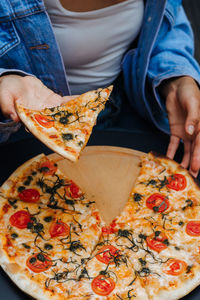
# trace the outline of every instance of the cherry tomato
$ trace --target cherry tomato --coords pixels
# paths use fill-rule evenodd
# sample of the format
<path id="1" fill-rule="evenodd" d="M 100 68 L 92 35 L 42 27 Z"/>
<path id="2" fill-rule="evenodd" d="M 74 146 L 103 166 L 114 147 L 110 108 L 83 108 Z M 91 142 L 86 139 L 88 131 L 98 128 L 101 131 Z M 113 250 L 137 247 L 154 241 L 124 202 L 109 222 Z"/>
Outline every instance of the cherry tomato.
<path id="1" fill-rule="evenodd" d="M 96 221 L 97 226 L 98 225 L 101 223 L 101 219 L 99 213 L 100 212 L 95 211 L 91 214 L 96 218 L 97 223 Z"/>
<path id="2" fill-rule="evenodd" d="M 33 271 L 33 272 L 38 273 L 43 272 L 47 270 L 52 266 L 52 262 L 50 258 L 47 256 L 41 253 L 37 253 L 39 254 L 35 254 L 29 257 L 26 262 L 27 267 Z"/>
<path id="3" fill-rule="evenodd" d="M 176 276 L 181 274 L 185 272 L 187 268 L 187 264 L 183 261 L 178 259 L 169 259 L 167 263 L 165 264 L 164 273 L 167 273 L 165 274 Z"/>
<path id="4" fill-rule="evenodd" d="M 57 222 L 53 222 L 50 227 L 49 231 L 52 238 L 54 237 L 61 236 L 68 236 L 69 234 L 70 229 L 68 225 L 65 223 L 61 221 L 55 221 Z"/>
<path id="5" fill-rule="evenodd" d="M 53 162 L 48 160 L 40 164 L 40 168 L 41 172 L 48 175 L 52 175 L 56 172 L 57 168 L 57 165 Z"/>
<path id="6" fill-rule="evenodd" d="M 115 219 L 114 219 L 109 226 L 103 226 L 102 229 L 102 234 L 105 235 L 114 233 L 118 231 L 119 230 L 115 227 L 117 226 Z"/>
<path id="7" fill-rule="evenodd" d="M 187 223 L 186 228 L 186 233 L 191 236 L 200 236 L 200 221 L 191 221 Z"/>
<path id="8" fill-rule="evenodd" d="M 159 253 L 163 250 L 167 248 L 167 244 L 162 242 L 167 241 L 167 236 L 163 233 L 162 232 L 157 236 L 156 237 L 154 233 L 153 235 L 147 237 L 146 240 L 147 244 L 150 249 L 154 250 Z"/>
<path id="9" fill-rule="evenodd" d="M 40 195 L 38 191 L 39 190 L 33 189 L 24 189 L 23 191 L 19 193 L 19 197 L 21 201 L 22 200 L 24 202 L 34 203 L 38 201 L 40 199 Z"/>
<path id="10" fill-rule="evenodd" d="M 111 245 L 106 245 L 102 247 L 98 252 L 96 256 L 97 259 L 101 262 L 105 264 L 114 264 L 114 258 L 118 256 L 119 254 L 119 250 L 115 247 Z"/>
<path id="11" fill-rule="evenodd" d="M 29 212 L 24 210 L 20 210 L 16 212 L 12 215 L 11 216 L 9 220 L 11 225 L 20 229 L 28 228 L 27 227 L 27 225 L 30 221 L 31 223 L 31 216 Z"/>
<path id="12" fill-rule="evenodd" d="M 155 193 L 148 197 L 146 201 L 146 206 L 151 209 L 155 211 L 156 212 L 162 212 L 168 209 L 169 205 L 169 201 L 166 197 L 161 194 L 157 193 Z"/>
<path id="13" fill-rule="evenodd" d="M 34 116 L 37 122 L 42 126 L 46 128 L 50 128 L 53 127 L 54 121 L 51 117 L 47 116 L 44 116 L 39 114 L 35 114 Z"/>
<path id="14" fill-rule="evenodd" d="M 110 294 L 114 289 L 115 287 L 115 283 L 113 279 L 109 277 L 107 277 L 103 275 L 98 275 L 98 276 L 94 278 L 91 284 L 92 289 L 97 295 L 106 296 Z"/>
<path id="15" fill-rule="evenodd" d="M 71 198 L 75 198 L 73 199 L 79 198 L 83 195 L 82 194 L 78 186 L 71 180 L 70 179 L 69 183 L 66 184 L 69 184 L 65 186 L 66 195 Z"/>
<path id="16" fill-rule="evenodd" d="M 171 176 L 167 179 L 168 182 L 167 187 L 174 190 L 179 191 L 180 191 L 184 190 L 187 184 L 185 176 L 181 174 L 175 174 Z"/>

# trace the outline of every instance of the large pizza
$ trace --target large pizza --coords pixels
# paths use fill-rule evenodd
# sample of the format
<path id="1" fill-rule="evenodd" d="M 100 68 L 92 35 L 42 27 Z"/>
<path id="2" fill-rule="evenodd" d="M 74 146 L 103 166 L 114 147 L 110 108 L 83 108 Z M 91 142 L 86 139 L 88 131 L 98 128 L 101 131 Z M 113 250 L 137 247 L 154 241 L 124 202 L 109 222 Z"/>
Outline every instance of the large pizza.
<path id="1" fill-rule="evenodd" d="M 128 300 L 139 299 L 143 300 L 178 299 L 184 296 L 200 284 L 200 212 L 199 208 L 200 200 L 200 189 L 189 173 L 175 162 L 166 158 L 150 153 L 141 157 L 141 166 L 139 174 L 122 211 L 110 224 L 106 225 L 97 208 L 94 199 L 90 199 L 84 191 L 84 186 L 80 188 L 70 177 L 60 171 L 56 162 L 42 154 L 30 160 L 17 169 L 1 187 L 0 218 L 0 265 L 20 289 L 37 299 L 103 299 L 119 299 Z"/>

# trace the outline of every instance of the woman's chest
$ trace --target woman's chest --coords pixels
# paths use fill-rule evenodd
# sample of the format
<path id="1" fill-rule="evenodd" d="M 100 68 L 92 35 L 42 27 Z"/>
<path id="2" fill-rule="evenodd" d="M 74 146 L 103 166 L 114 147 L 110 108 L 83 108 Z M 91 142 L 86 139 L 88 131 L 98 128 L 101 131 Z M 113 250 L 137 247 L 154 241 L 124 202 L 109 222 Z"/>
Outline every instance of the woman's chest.
<path id="1" fill-rule="evenodd" d="M 65 9 L 76 12 L 83 12 L 96 10 L 110 6 L 117 4 L 121 2 L 128 1 L 126 0 L 86 0 L 75 0 L 77 1 L 71 0 L 60 0 L 60 2 Z"/>

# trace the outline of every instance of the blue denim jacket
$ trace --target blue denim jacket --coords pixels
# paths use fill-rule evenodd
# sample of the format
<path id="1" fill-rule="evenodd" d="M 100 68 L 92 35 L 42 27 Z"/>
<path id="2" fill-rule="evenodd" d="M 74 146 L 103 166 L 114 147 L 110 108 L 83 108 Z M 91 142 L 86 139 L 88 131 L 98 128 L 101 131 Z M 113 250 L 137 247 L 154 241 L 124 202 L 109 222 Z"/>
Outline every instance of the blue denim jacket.
<path id="1" fill-rule="evenodd" d="M 158 93 L 157 88 L 162 80 L 172 77 L 184 75 L 188 75 L 192 77 L 200 84 L 200 71 L 199 66 L 193 57 L 193 35 L 188 21 L 181 5 L 181 0 L 146 0 L 144 20 L 136 49 L 131 49 L 126 53 L 122 62 L 122 68 L 124 79 L 124 83 L 127 96 L 133 106 L 140 115 L 154 123 L 157 127 L 168 133 L 169 128 L 165 106 Z M 53 33 L 50 21 L 42 0 L 0 0 L 0 75 L 12 72 L 23 74 L 32 74 L 39 78 L 49 88 L 62 95 L 69 95 L 70 91 L 61 55 Z M 9 138 L 10 133 L 18 130 L 18 125 L 14 124 L 0 124 L 0 143 Z"/>

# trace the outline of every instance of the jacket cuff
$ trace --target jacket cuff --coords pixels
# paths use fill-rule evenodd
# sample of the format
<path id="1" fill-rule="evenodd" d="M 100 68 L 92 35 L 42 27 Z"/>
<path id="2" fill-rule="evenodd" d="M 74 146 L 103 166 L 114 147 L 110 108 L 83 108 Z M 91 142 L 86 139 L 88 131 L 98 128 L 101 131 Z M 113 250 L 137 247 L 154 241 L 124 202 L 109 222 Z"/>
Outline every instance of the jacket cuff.
<path id="1" fill-rule="evenodd" d="M 2 76 L 12 74 L 23 76 L 34 76 L 33 74 L 29 73 L 16 69 L 8 69 L 0 68 L 0 76 Z"/>
<path id="2" fill-rule="evenodd" d="M 9 119 L 10 120 L 5 120 L 3 124 L 3 122 L 0 122 L 0 143 L 3 143 L 7 141 L 12 133 L 15 133 L 20 128 L 21 124 L 19 123 L 17 123 Z"/>
<path id="3" fill-rule="evenodd" d="M 165 102 L 165 98 L 164 100 L 163 97 L 160 96 L 159 89 L 160 84 L 165 80 L 178 77 L 188 76 L 194 79 L 200 87 L 200 76 L 198 73 L 194 72 L 194 70 L 191 72 L 190 72 L 187 67 L 187 70 L 182 69 L 182 70 L 177 69 L 176 71 L 173 67 L 173 71 L 169 71 L 164 74 L 162 74 L 154 79 L 152 83 L 153 92 L 156 100 L 160 108 L 163 112 L 166 112 Z"/>

